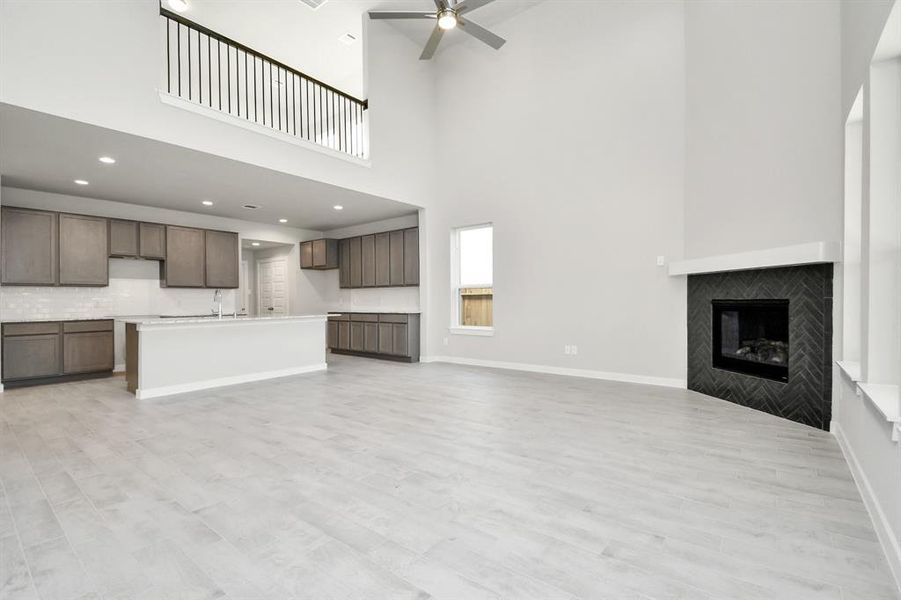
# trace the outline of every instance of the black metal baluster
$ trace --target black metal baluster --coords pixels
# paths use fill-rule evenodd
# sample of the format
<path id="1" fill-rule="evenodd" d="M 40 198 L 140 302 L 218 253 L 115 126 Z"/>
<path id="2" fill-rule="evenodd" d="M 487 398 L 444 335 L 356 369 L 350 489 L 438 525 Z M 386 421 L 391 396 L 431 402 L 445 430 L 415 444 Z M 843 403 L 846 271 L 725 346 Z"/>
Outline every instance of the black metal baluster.
<path id="1" fill-rule="evenodd" d="M 170 30 L 171 26 L 170 21 L 168 17 L 166 17 L 167 51 L 167 92 L 171 94 L 171 53 Z"/>
<path id="2" fill-rule="evenodd" d="M 179 97 L 182 97 L 181 88 L 181 75 L 180 68 L 181 64 L 180 57 L 181 59 L 180 48 L 181 47 L 180 40 L 180 34 L 181 24 L 179 23 L 177 27 L 177 59 L 178 89 L 178 93 Z"/>
<path id="3" fill-rule="evenodd" d="M 198 50 L 197 54 L 198 58 L 198 83 L 199 101 L 202 105 L 202 66 L 201 43 L 201 34 L 198 30 Z"/>
<path id="4" fill-rule="evenodd" d="M 313 133 L 311 138 L 311 115 L 313 106 L 311 102 L 310 83 L 309 79 L 307 79 L 305 85 L 306 89 L 307 103 L 307 140 L 312 140 L 315 135 Z"/>
<path id="5" fill-rule="evenodd" d="M 212 108 L 212 90 L 211 83 L 212 85 L 211 70 L 212 57 L 211 54 L 211 36 L 207 35 L 208 43 L 208 99 L 210 107 Z"/>
<path id="6" fill-rule="evenodd" d="M 230 115 L 232 112 L 231 94 L 230 75 L 230 45 L 226 43 L 227 65 L 227 85 L 228 107 L 228 111 Z"/>
<path id="7" fill-rule="evenodd" d="M 272 64 L 270 61 L 269 70 L 269 76 L 270 98 L 270 127 L 274 128 L 275 122 L 274 104 L 272 90 L 273 83 L 272 80 Z"/>
<path id="8" fill-rule="evenodd" d="M 218 98 L 219 110 L 221 111 L 222 107 L 221 80 L 221 41 L 217 39 L 217 78 Z"/>
<path id="9" fill-rule="evenodd" d="M 296 111 L 297 95 L 295 86 L 296 84 L 296 76 L 292 71 L 291 76 L 291 82 L 292 100 L 291 105 L 292 119 L 293 135 L 297 137 Z"/>
<path id="10" fill-rule="evenodd" d="M 249 119 L 249 101 L 248 78 L 248 70 L 247 53 L 245 50 L 245 58 L 244 62 L 245 70 L 244 74 L 245 92 L 245 116 L 248 121 Z"/>
<path id="11" fill-rule="evenodd" d="M 257 89 L 257 85 L 256 87 L 257 79 L 257 70 L 256 66 L 257 62 L 257 58 L 255 55 L 253 58 L 253 65 L 254 67 L 253 72 L 254 94 L 255 123 L 258 122 L 258 112 Z"/>

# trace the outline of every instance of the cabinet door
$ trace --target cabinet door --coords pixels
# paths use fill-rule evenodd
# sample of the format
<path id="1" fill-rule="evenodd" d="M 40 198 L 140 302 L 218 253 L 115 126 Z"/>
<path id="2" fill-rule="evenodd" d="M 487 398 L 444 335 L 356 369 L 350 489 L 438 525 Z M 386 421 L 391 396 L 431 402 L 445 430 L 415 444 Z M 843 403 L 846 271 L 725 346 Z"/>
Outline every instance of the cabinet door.
<path id="1" fill-rule="evenodd" d="M 379 327 L 378 323 L 363 323 L 363 351 L 371 353 L 377 353 L 379 350 Z"/>
<path id="2" fill-rule="evenodd" d="M 59 214 L 59 285 L 81 285 L 104 286 L 108 285 L 109 247 L 108 220 L 104 218 L 78 215 Z"/>
<path id="3" fill-rule="evenodd" d="M 356 322 L 350 322 L 350 349 L 354 351 L 363 351 L 364 345 L 363 336 L 364 338 L 363 327 L 364 323 Z"/>
<path id="4" fill-rule="evenodd" d="M 404 231 L 394 231 L 390 232 L 389 251 L 389 285 L 394 286 L 400 286 L 404 285 Z"/>
<path id="5" fill-rule="evenodd" d="M 346 322 L 339 322 L 338 337 L 338 349 L 346 350 L 350 349 L 350 323 L 345 321 Z"/>
<path id="6" fill-rule="evenodd" d="M 61 371 L 60 358 L 60 333 L 3 338 L 2 367 L 4 381 L 59 375 Z"/>
<path id="7" fill-rule="evenodd" d="M 2 274 L 0 278 L 3 284 L 51 285 L 57 284 L 58 266 L 58 214 L 51 212 L 2 207 L 0 222 L 0 240 L 2 259 Z"/>
<path id="8" fill-rule="evenodd" d="M 138 256 L 139 250 L 139 232 L 138 223 L 133 221 L 114 220 L 110 220 L 109 225 L 109 255 L 121 257 L 134 257 Z"/>
<path id="9" fill-rule="evenodd" d="M 314 266 L 313 251 L 313 242 L 311 241 L 300 242 L 300 265 L 302 269 L 312 268 Z"/>
<path id="10" fill-rule="evenodd" d="M 390 286 L 390 234 L 386 232 L 375 235 L 375 286 Z"/>
<path id="11" fill-rule="evenodd" d="M 205 286 L 212 288 L 237 288 L 239 284 L 239 242 L 237 233 L 207 230 L 205 234 Z"/>
<path id="12" fill-rule="evenodd" d="M 204 279 L 205 263 L 204 256 L 205 238 L 203 230 L 176 226 L 166 226 L 166 252 L 165 273 L 166 285 L 172 287 L 204 287 Z"/>
<path id="13" fill-rule="evenodd" d="M 362 287 L 362 266 L 361 241 L 361 237 L 357 237 L 349 239 L 349 259 L 350 275 L 348 288 L 357 288 Z"/>
<path id="14" fill-rule="evenodd" d="M 86 373 L 112 370 L 114 365 L 113 344 L 113 332 L 102 332 L 67 333 L 63 335 L 63 370 L 64 374 Z"/>
<path id="15" fill-rule="evenodd" d="M 322 239 L 312 241 L 312 266 L 319 268 L 328 266 L 327 245 L 327 240 Z"/>
<path id="16" fill-rule="evenodd" d="M 378 338 L 378 352 L 382 354 L 393 354 L 393 325 L 389 323 L 379 323 L 378 326 L 379 333 Z"/>
<path id="17" fill-rule="evenodd" d="M 375 235 L 366 235 L 361 237 L 362 282 L 362 287 L 371 287 L 375 286 Z"/>
<path id="18" fill-rule="evenodd" d="M 139 253 L 142 258 L 155 259 L 166 259 L 166 228 L 164 225 L 148 223 L 140 223 L 139 228 L 140 233 L 139 238 Z"/>
<path id="19" fill-rule="evenodd" d="M 339 287 L 344 288 L 350 287 L 350 239 L 342 239 L 339 243 Z"/>
<path id="20" fill-rule="evenodd" d="M 334 321 L 328 321 L 328 337 L 327 346 L 330 348 L 338 348 L 338 333 L 339 323 Z"/>
<path id="21" fill-rule="evenodd" d="M 419 285 L 419 232 L 418 228 L 404 230 L 404 285 Z"/>
<path id="22" fill-rule="evenodd" d="M 409 356 L 408 333 L 408 326 L 405 324 L 392 324 L 393 334 L 393 345 L 392 354 L 400 356 Z"/>

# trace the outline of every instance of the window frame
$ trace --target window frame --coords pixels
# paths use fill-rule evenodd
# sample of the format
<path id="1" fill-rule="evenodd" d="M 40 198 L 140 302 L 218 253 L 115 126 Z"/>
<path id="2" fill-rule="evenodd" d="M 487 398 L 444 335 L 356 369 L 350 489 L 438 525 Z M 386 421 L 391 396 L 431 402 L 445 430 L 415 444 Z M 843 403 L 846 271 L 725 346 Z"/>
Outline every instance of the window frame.
<path id="1" fill-rule="evenodd" d="M 461 312 L 462 306 L 460 289 L 462 289 L 460 278 L 461 258 L 460 236 L 461 232 L 491 227 L 492 233 L 491 243 L 492 253 L 492 281 L 494 277 L 494 222 L 484 222 L 477 224 L 452 228 L 450 236 L 450 289 L 451 293 L 450 312 L 450 323 L 448 330 L 451 334 L 477 336 L 494 336 L 494 326 L 465 326 L 461 324 Z M 493 280 L 491 285 L 469 285 L 465 287 L 491 287 L 493 296 L 494 287 Z M 492 323 L 494 323 L 494 304 L 492 300 Z"/>

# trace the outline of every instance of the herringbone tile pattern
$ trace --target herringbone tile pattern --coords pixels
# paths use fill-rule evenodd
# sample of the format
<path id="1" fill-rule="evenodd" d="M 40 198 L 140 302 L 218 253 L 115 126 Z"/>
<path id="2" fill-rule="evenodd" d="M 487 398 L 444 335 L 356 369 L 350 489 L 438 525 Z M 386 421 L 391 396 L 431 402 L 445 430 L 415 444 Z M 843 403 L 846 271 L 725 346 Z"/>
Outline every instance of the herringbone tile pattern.
<path id="1" fill-rule="evenodd" d="M 832 265 L 810 265 L 795 267 L 696 275 L 688 276 L 688 388 L 693 390 L 822 429 L 828 429 L 831 416 L 831 378 L 830 373 L 832 334 Z M 785 383 L 713 368 L 712 363 L 712 308 L 710 302 L 715 299 L 789 299 L 789 381 Z"/>

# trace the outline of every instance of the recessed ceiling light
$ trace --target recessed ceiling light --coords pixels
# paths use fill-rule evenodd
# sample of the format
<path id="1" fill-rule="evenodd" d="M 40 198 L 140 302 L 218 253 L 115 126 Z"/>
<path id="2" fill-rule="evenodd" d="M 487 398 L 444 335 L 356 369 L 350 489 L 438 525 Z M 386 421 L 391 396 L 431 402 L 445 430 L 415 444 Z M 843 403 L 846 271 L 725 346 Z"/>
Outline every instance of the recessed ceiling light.
<path id="1" fill-rule="evenodd" d="M 168 4 L 171 9 L 177 12 L 184 12 L 188 10 L 189 6 L 187 0 L 168 0 Z"/>
<path id="2" fill-rule="evenodd" d="M 108 156 L 102 156 L 98 159 L 101 163 L 108 164 L 115 164 L 117 160 L 112 157 Z"/>
<path id="3" fill-rule="evenodd" d="M 279 223 L 287 223 L 288 221 L 288 220 L 284 218 L 280 218 L 279 221 Z"/>
<path id="4" fill-rule="evenodd" d="M 334 210 L 339 211 L 343 210 L 344 207 L 341 205 L 337 205 L 333 206 L 333 208 Z"/>
<path id="5" fill-rule="evenodd" d="M 82 185 L 87 185 L 90 183 L 86 180 L 80 179 L 75 179 L 74 182 L 75 184 Z"/>
<path id="6" fill-rule="evenodd" d="M 211 201 L 207 200 L 203 200 L 202 203 L 205 206 L 213 206 L 214 203 Z"/>
<path id="7" fill-rule="evenodd" d="M 254 246 L 260 246 L 260 242 L 251 242 L 251 245 Z"/>
<path id="8" fill-rule="evenodd" d="M 357 39 L 353 34 L 349 33 L 345 33 L 339 37 L 338 41 L 345 45 L 349 46 L 354 44 Z"/>

